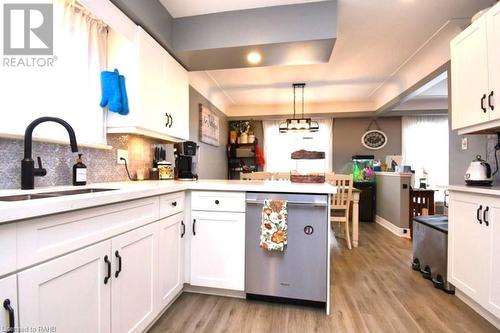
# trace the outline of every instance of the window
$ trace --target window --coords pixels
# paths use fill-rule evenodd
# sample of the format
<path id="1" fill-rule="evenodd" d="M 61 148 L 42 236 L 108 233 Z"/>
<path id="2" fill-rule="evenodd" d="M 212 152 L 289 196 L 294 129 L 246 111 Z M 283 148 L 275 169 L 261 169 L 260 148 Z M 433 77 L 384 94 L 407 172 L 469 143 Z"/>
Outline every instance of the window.
<path id="1" fill-rule="evenodd" d="M 426 171 L 428 176 L 428 184 L 433 187 L 440 186 L 447 186 L 449 179 L 449 139 L 448 116 L 428 116 L 424 117 L 402 117 L 402 141 L 403 163 L 406 165 L 410 165 L 415 172 L 415 176 L 416 186 Z"/>
<path id="2" fill-rule="evenodd" d="M 296 170 L 296 161 L 291 159 L 291 153 L 297 150 L 303 149 L 313 151 L 321 151 L 325 152 L 325 160 L 320 160 L 307 164 L 308 170 L 300 169 L 305 172 L 330 172 L 332 169 L 332 131 L 333 119 L 323 119 L 318 121 L 319 125 L 319 131 L 314 133 L 295 133 L 291 132 L 285 133 L 279 133 L 279 124 L 283 121 L 263 121 L 264 137 L 264 152 L 266 163 L 265 170 L 269 172 L 287 172 Z"/>
<path id="3" fill-rule="evenodd" d="M 0 104 L 4 121 L 0 122 L 0 133 L 6 134 L 23 135 L 27 125 L 37 117 L 46 116 L 60 117 L 70 123 L 74 129 L 79 143 L 105 144 L 105 113 L 99 105 L 100 97 L 100 71 L 106 67 L 107 28 L 105 24 L 72 0 L 54 0 L 54 55 L 56 59 L 53 66 L 37 67 L 0 67 L 0 88 L 3 94 Z M 49 123 L 44 123 L 35 129 L 34 136 L 56 140 L 68 140 L 68 134 L 60 125 Z"/>

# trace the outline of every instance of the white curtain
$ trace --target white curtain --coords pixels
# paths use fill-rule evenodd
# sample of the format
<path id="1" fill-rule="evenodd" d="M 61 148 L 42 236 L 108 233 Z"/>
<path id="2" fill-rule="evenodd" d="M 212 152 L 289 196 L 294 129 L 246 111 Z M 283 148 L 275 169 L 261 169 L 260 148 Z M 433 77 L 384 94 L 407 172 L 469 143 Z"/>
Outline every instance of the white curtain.
<path id="1" fill-rule="evenodd" d="M 279 124 L 284 120 L 267 120 L 263 121 L 264 138 L 264 152 L 266 163 L 265 170 L 269 172 L 287 172 L 297 170 L 297 162 L 291 159 L 291 153 L 301 149 L 325 152 L 325 160 L 309 161 L 300 165 L 300 171 L 307 172 L 330 172 L 332 169 L 332 135 L 333 119 L 321 119 L 316 121 L 318 121 L 319 127 L 319 131 L 314 133 L 295 133 L 291 132 L 285 133 L 279 133 Z"/>
<path id="2" fill-rule="evenodd" d="M 60 117 L 68 122 L 74 128 L 79 143 L 105 144 L 105 113 L 99 105 L 100 99 L 100 70 L 106 68 L 107 50 L 107 26 L 101 21 L 72 0 L 54 0 L 54 66 L 6 68 L 0 69 L 0 87 L 4 93 L 0 102 L 0 108 L 9 111 L 13 119 L 0 123 L 0 133 L 23 135 L 27 125 L 37 117 L 46 116 Z M 59 124 L 45 123 L 36 128 L 34 135 L 41 138 L 68 141 L 68 134 Z"/>
<path id="3" fill-rule="evenodd" d="M 422 117 L 402 117 L 402 142 L 403 164 L 410 165 L 415 172 L 415 179 L 418 186 L 419 177 L 420 179 L 426 171 L 428 179 L 428 184 L 433 187 L 438 186 L 447 186 L 449 179 L 449 139 L 448 116 L 426 116 Z"/>

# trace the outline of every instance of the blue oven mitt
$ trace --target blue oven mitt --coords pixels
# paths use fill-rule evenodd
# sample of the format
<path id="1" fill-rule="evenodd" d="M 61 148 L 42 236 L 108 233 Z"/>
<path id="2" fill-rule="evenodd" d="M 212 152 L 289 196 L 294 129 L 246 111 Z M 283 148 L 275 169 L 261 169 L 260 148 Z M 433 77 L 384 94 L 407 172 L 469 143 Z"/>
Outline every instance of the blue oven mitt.
<path id="1" fill-rule="evenodd" d="M 113 72 L 107 71 L 101 71 L 101 78 L 102 98 L 100 104 L 101 107 L 106 107 L 104 106 L 109 105 L 109 110 L 113 112 L 122 112 L 122 97 L 120 92 L 119 73 L 116 68 Z"/>
<path id="2" fill-rule="evenodd" d="M 125 78 L 123 75 L 119 75 L 119 87 L 121 98 L 121 109 L 118 113 L 122 115 L 127 115 L 129 112 L 128 99 L 125 82 Z"/>

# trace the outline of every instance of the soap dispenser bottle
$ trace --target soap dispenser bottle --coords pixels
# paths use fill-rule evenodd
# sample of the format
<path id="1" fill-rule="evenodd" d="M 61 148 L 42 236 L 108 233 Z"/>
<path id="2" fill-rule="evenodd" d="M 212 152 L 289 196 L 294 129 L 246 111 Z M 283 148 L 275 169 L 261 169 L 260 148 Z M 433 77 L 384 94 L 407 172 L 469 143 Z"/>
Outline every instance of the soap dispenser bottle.
<path id="1" fill-rule="evenodd" d="M 85 164 L 83 163 L 82 158 L 82 154 L 78 154 L 78 158 L 75 165 L 73 167 L 73 185 L 76 186 L 81 186 L 86 185 L 87 181 L 87 168 Z"/>

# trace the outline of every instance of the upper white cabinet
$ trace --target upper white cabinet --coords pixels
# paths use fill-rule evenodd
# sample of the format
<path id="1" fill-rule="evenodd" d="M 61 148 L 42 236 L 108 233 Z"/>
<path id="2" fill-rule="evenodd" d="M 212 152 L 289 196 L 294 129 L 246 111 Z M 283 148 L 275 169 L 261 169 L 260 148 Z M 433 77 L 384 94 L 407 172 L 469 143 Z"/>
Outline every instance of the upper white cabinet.
<path id="1" fill-rule="evenodd" d="M 448 249 L 448 276 L 450 281 L 457 288 L 495 316 L 500 319 L 500 263 L 499 259 L 500 255 L 500 205 L 497 197 L 456 192 L 452 191 L 450 195 Z"/>
<path id="2" fill-rule="evenodd" d="M 108 70 L 118 69 L 125 76 L 129 103 L 130 113 L 125 116 L 114 113 L 108 111 L 107 129 L 108 133 L 135 133 L 157 138 L 175 141 L 189 139 L 189 83 L 187 71 L 157 42 L 143 29 L 138 25 L 135 40 L 132 41 L 116 31 L 110 30 L 108 37 Z"/>
<path id="3" fill-rule="evenodd" d="M 472 133 L 494 129 L 500 127 L 500 106 L 496 102 L 500 89 L 500 5 L 496 5 L 488 12 L 451 41 L 451 59 L 452 129 L 458 129 L 460 134 Z"/>

